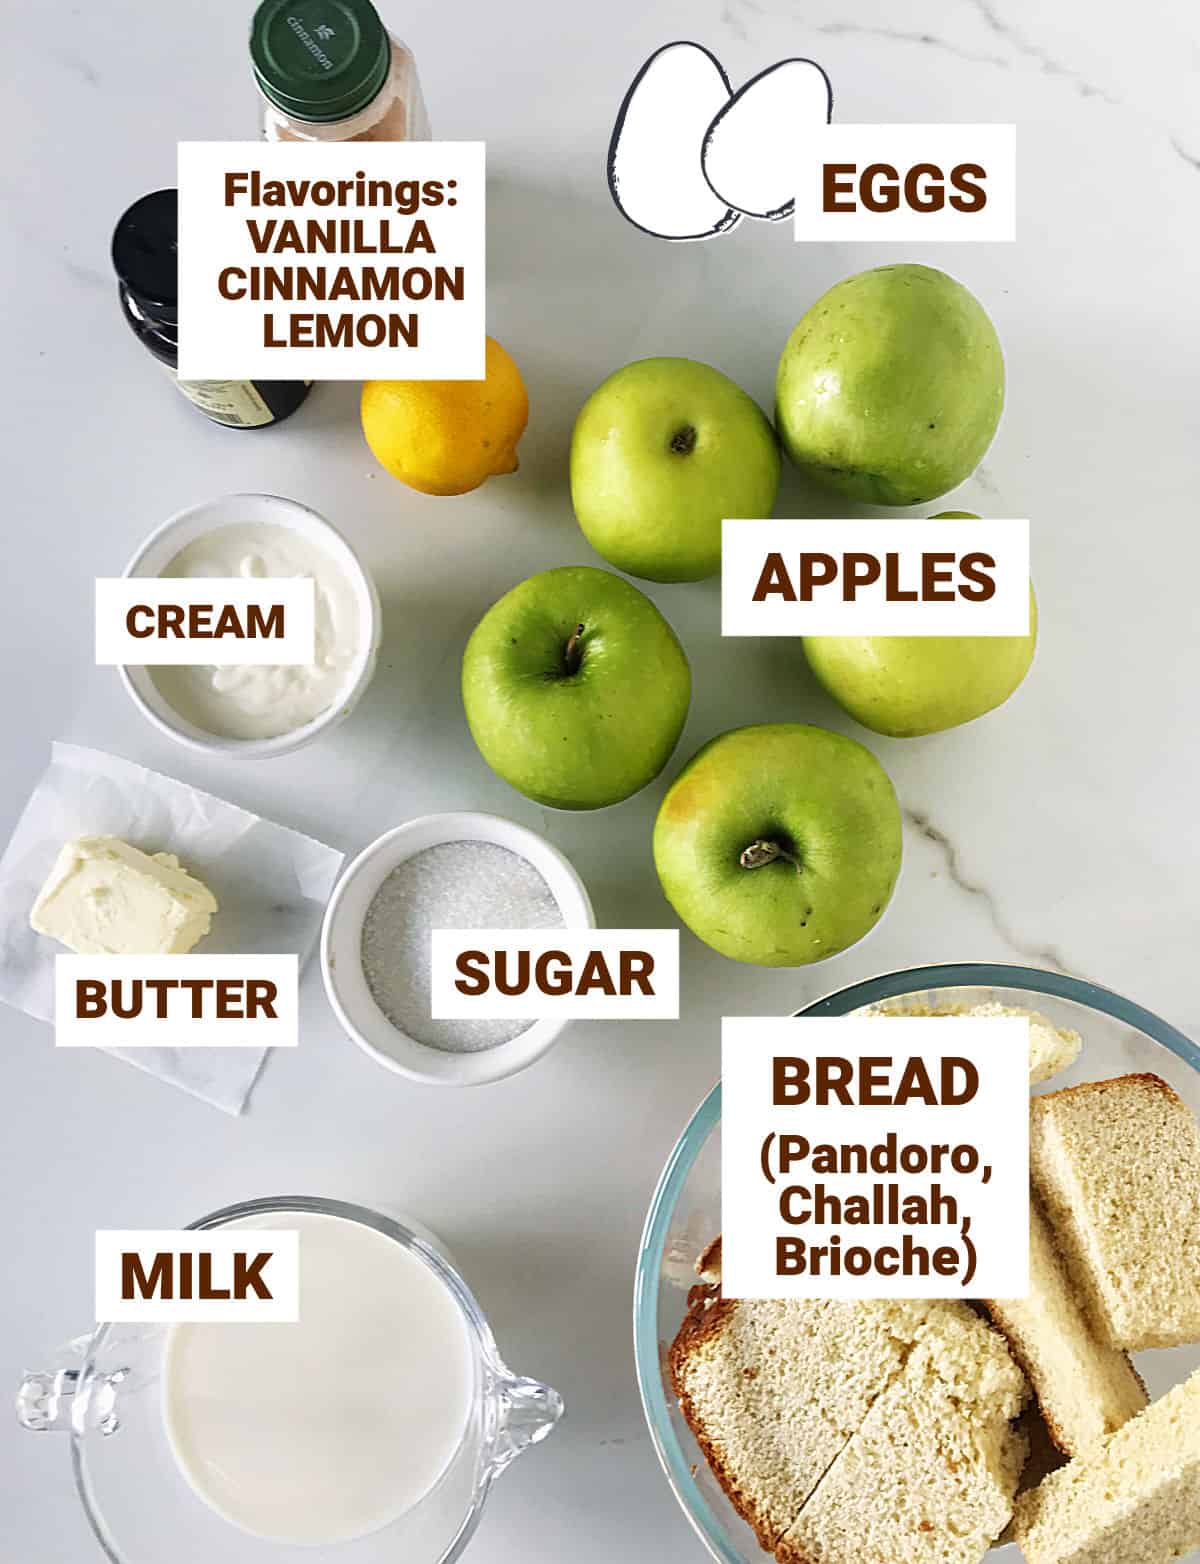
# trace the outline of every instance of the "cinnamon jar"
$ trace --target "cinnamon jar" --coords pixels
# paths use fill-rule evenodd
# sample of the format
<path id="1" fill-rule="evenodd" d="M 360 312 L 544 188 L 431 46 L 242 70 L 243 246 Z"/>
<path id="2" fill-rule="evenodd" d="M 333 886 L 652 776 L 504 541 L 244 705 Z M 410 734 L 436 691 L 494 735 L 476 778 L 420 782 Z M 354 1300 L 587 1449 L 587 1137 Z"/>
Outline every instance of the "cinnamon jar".
<path id="1" fill-rule="evenodd" d="M 251 27 L 250 51 L 257 85 L 263 101 L 262 132 L 266 140 L 327 142 L 429 139 L 430 131 L 413 54 L 387 31 L 370 0 L 262 0 Z"/>

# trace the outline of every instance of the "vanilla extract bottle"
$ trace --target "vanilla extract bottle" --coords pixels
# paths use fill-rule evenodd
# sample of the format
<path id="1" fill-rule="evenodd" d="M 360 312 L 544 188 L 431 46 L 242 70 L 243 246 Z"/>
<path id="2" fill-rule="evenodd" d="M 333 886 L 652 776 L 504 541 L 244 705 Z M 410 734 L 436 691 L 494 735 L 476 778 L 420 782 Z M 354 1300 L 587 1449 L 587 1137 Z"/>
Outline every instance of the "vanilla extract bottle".
<path id="1" fill-rule="evenodd" d="M 287 418 L 302 404 L 311 389 L 312 381 L 181 380 L 177 373 L 178 339 L 177 283 L 177 191 L 165 188 L 142 197 L 123 214 L 114 231 L 111 255 L 119 283 L 119 297 L 126 321 L 142 345 L 169 374 L 180 392 L 209 419 L 226 427 L 241 429 L 267 428 Z"/>

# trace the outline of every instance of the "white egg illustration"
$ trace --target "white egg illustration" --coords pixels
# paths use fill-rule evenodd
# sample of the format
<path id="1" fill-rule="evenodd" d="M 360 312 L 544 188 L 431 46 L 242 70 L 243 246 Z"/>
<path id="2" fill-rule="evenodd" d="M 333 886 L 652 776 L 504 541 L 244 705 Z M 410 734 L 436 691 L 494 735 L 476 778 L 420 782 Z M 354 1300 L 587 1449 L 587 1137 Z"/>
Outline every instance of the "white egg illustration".
<path id="1" fill-rule="evenodd" d="M 617 118 L 609 148 L 608 177 L 614 201 L 628 221 L 648 233 L 669 240 L 703 239 L 735 226 L 740 216 L 714 194 L 701 167 L 701 152 L 706 131 L 732 96 L 728 79 L 718 60 L 698 44 L 682 41 L 666 45 L 651 56 L 641 68 L 625 98 Z"/>
<path id="2" fill-rule="evenodd" d="M 810 60 L 796 58 L 777 63 L 744 84 L 720 109 L 705 135 L 702 159 L 704 175 L 716 200 L 749 216 L 777 221 L 788 216 L 795 205 L 797 152 L 805 137 L 830 121 L 832 113 L 832 89 L 822 68 Z"/>

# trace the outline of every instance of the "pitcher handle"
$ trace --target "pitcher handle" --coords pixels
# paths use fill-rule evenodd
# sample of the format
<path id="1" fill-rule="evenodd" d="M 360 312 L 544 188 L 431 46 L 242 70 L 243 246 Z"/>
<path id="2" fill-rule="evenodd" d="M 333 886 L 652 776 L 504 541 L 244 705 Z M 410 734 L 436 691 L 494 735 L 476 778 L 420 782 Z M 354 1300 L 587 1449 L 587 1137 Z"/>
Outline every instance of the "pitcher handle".
<path id="1" fill-rule="evenodd" d="M 26 1373 L 16 1395 L 16 1414 L 19 1425 L 33 1432 L 95 1429 L 103 1435 L 114 1433 L 119 1425 L 115 1410 L 117 1388 L 126 1375 L 125 1370 L 94 1378 L 80 1395 L 81 1368 L 92 1338 L 91 1333 L 73 1339 L 60 1349 L 52 1369 Z"/>
<path id="2" fill-rule="evenodd" d="M 494 1474 L 502 1471 L 524 1450 L 546 1438 L 563 1415 L 564 1407 L 561 1395 L 554 1389 L 534 1379 L 506 1374 L 495 1383 L 497 1415 L 489 1462 Z"/>

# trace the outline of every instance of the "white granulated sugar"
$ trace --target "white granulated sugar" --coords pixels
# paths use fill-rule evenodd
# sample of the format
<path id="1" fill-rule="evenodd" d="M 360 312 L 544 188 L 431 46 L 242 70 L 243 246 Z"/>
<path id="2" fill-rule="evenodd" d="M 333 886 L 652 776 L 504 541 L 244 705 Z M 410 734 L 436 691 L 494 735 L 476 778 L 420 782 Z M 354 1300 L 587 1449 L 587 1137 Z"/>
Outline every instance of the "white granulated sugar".
<path id="1" fill-rule="evenodd" d="M 494 1047 L 520 1035 L 534 1023 L 528 1018 L 436 1020 L 431 1017 L 431 932 L 439 928 L 539 929 L 563 927 L 563 917 L 544 879 L 528 861 L 515 852 L 489 842 L 462 840 L 431 846 L 400 864 L 383 880 L 364 916 L 361 945 L 364 976 L 371 994 L 389 1021 L 417 1042 L 448 1052 L 472 1052 Z"/>

